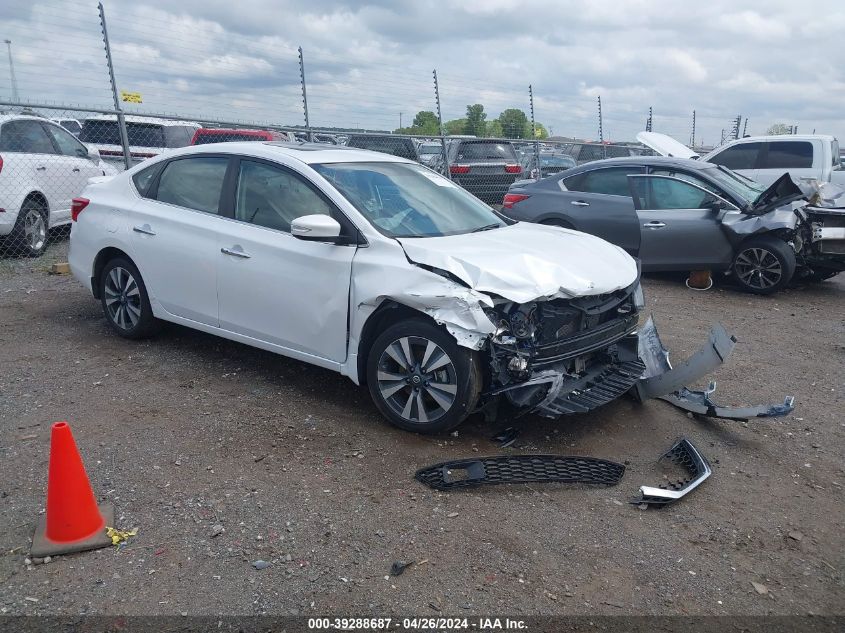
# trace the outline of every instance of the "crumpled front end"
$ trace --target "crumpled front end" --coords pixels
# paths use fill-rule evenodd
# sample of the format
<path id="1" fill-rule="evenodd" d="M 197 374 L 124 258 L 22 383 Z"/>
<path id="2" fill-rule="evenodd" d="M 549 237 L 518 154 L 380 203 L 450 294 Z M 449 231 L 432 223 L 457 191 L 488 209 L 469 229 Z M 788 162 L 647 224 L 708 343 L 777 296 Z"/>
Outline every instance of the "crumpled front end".
<path id="1" fill-rule="evenodd" d="M 630 286 L 614 292 L 595 296 L 532 302 L 521 304 L 499 301 L 486 313 L 496 325 L 496 332 L 489 342 L 490 387 L 487 396 L 504 396 L 514 407 L 534 411 L 541 415 L 554 418 L 565 414 L 582 413 L 608 403 L 626 393 L 638 380 L 646 367 L 639 357 L 637 331 L 640 310 L 643 306 L 642 291 L 638 280 Z"/>

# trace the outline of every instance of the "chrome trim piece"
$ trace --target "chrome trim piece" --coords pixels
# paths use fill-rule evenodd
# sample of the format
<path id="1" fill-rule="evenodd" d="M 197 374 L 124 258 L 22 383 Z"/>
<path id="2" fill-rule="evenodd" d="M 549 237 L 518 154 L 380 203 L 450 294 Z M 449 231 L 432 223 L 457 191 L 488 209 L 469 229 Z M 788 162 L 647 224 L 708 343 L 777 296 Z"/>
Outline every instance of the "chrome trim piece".
<path id="1" fill-rule="evenodd" d="M 681 498 L 696 488 L 711 475 L 712 471 L 707 461 L 687 438 L 680 438 L 666 453 L 660 457 L 660 460 L 667 458 L 688 471 L 689 478 L 661 485 L 662 487 L 640 486 L 641 499 L 632 501 L 633 504 L 666 505 Z"/>

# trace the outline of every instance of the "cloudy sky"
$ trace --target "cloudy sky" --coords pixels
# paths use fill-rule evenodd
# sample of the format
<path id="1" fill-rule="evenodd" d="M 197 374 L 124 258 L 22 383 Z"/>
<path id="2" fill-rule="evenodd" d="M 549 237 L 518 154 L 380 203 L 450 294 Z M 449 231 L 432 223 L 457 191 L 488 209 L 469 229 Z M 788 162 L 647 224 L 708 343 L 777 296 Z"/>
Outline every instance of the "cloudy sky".
<path id="1" fill-rule="evenodd" d="M 630 140 L 644 126 L 649 106 L 654 107 L 654 129 L 689 142 L 693 109 L 697 113 L 696 141 L 713 145 L 738 114 L 748 118 L 748 134 L 762 134 L 772 123 L 798 124 L 800 132 L 832 133 L 845 139 L 845 3 L 841 0 L 711 0 L 707 3 L 654 0 L 377 0 L 366 2 L 327 0 L 104 0 L 119 89 L 141 92 L 144 104 L 126 109 L 284 124 L 303 124 L 297 49 L 304 48 L 311 124 L 389 130 L 409 122 L 417 111 L 435 109 L 431 70 L 438 69 L 444 120 L 462 117 L 468 103 L 483 103 L 490 119 L 509 106 L 528 110 L 528 85 L 534 86 L 536 117 L 556 134 L 598 138 L 597 96 L 602 98 L 605 139 Z M 11 41 L 20 96 L 24 100 L 110 106 L 110 96 L 95 1 L 76 0 L 3 0 L 0 4 L 0 36 Z M 8 63 L 0 63 L 0 98 L 8 99 L 11 90 Z"/>

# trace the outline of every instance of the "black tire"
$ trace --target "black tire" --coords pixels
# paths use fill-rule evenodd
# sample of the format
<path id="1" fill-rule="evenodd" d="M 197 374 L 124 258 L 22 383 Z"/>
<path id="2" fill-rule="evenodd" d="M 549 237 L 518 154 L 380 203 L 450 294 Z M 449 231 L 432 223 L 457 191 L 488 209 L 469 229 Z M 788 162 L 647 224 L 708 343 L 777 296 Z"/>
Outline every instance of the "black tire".
<path id="1" fill-rule="evenodd" d="M 405 430 L 427 434 L 440 433 L 456 427 L 475 409 L 480 393 L 482 380 L 477 354 L 458 345 L 454 338 L 443 329 L 422 318 L 413 318 L 390 326 L 375 340 L 368 354 L 366 374 L 371 396 L 380 412 L 394 425 Z"/>
<path id="2" fill-rule="evenodd" d="M 160 322 L 153 315 L 146 289 L 138 269 L 128 258 L 116 257 L 105 265 L 98 281 L 101 303 L 106 320 L 111 328 L 120 336 L 130 339 L 141 339 L 153 334 L 160 328 Z"/>
<path id="3" fill-rule="evenodd" d="M 755 294 L 764 295 L 772 294 L 779 291 L 788 285 L 796 270 L 796 259 L 794 251 L 788 244 L 778 238 L 765 236 L 751 239 L 741 244 L 736 253 L 732 265 L 732 271 L 737 282 L 745 291 Z"/>
<path id="4" fill-rule="evenodd" d="M 28 198 L 22 205 L 9 239 L 13 254 L 29 257 L 39 257 L 46 251 L 48 240 L 48 213 L 44 204 L 33 198 Z"/>

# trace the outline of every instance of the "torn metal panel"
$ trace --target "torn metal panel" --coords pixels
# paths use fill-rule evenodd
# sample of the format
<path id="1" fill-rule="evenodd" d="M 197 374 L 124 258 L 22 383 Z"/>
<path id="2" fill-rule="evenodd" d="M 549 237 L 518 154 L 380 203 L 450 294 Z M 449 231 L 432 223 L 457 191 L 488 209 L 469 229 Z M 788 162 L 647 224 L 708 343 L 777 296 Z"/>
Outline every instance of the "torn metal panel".
<path id="1" fill-rule="evenodd" d="M 462 281 L 473 290 L 521 303 L 545 299 L 570 298 L 606 294 L 625 288 L 635 282 L 638 276 L 637 264 L 624 250 L 597 237 L 561 228 L 527 223 L 517 223 L 509 226 L 474 234 L 470 240 L 466 235 L 420 238 L 398 238 L 409 260 L 415 263 L 445 271 Z"/>
<path id="2" fill-rule="evenodd" d="M 651 317 L 639 334 L 639 356 L 646 366 L 646 370 L 636 385 L 637 393 L 641 400 L 661 396 L 681 390 L 686 385 L 697 381 L 720 366 L 730 355 L 736 342 L 735 337 L 729 335 L 723 326 L 717 323 L 711 329 L 707 343 L 692 356 L 674 369 L 668 359 L 668 352 L 660 340 Z"/>
<path id="3" fill-rule="evenodd" d="M 437 490 L 448 490 L 495 484 L 542 482 L 579 483 L 612 486 L 619 482 L 625 471 L 623 464 L 597 458 L 554 455 L 504 455 L 497 456 L 455 460 L 440 463 L 420 469 L 415 474 L 416 480 Z"/>
<path id="4" fill-rule="evenodd" d="M 761 405 L 746 407 L 726 407 L 715 404 L 710 398 L 716 390 L 716 381 L 711 381 L 708 388 L 702 391 L 695 391 L 684 387 L 678 392 L 658 397 L 686 411 L 704 416 L 718 418 L 738 420 L 747 420 L 751 418 L 778 417 L 787 415 L 794 410 L 794 396 L 786 396 L 782 404 Z"/>
<path id="5" fill-rule="evenodd" d="M 806 204 L 802 202 L 793 202 L 786 206 L 777 208 L 762 215 L 732 214 L 726 214 L 722 221 L 722 225 L 731 233 L 735 235 L 745 237 L 757 234 L 767 233 L 771 231 L 781 230 L 794 231 L 802 218 L 797 212 Z"/>
<path id="6" fill-rule="evenodd" d="M 658 487 L 646 486 L 640 486 L 641 498 L 631 502 L 635 504 L 645 504 L 663 506 L 678 500 L 696 488 L 711 475 L 712 471 L 707 461 L 688 439 L 682 438 L 675 443 L 658 461 L 667 458 L 687 471 L 688 477 L 677 481 L 671 481 Z"/>

